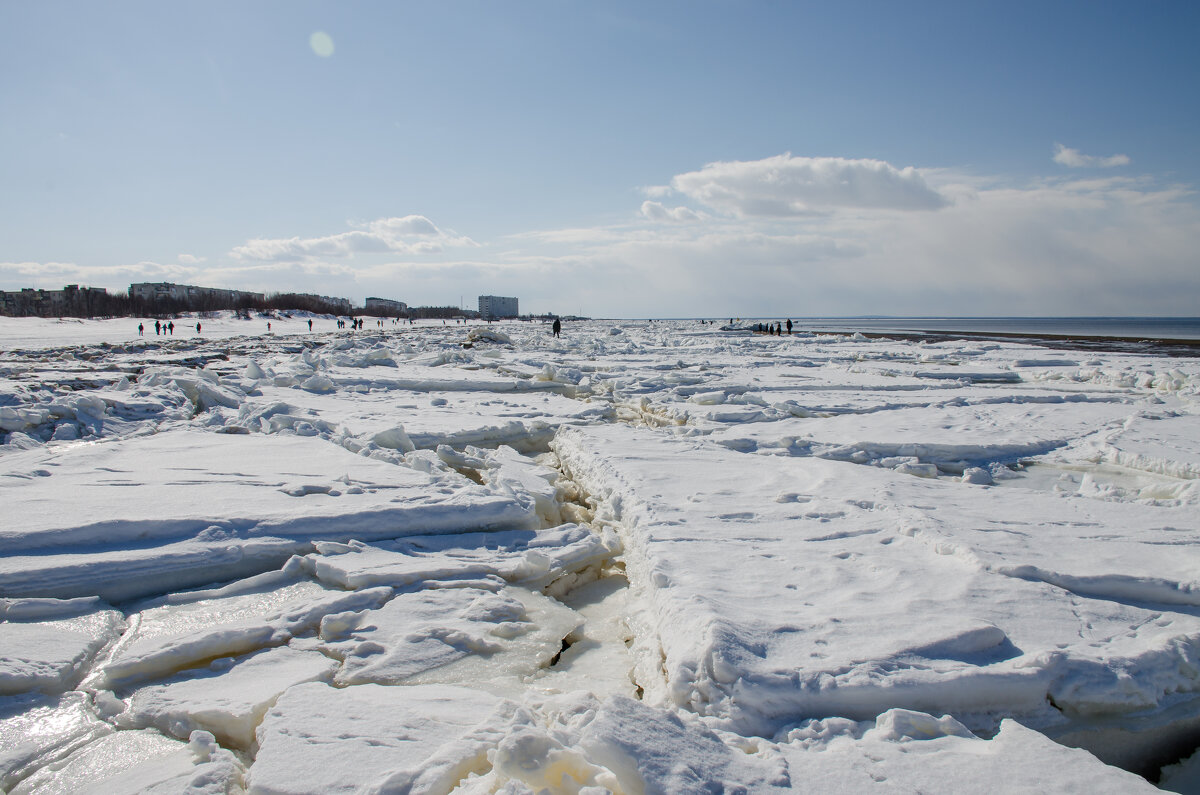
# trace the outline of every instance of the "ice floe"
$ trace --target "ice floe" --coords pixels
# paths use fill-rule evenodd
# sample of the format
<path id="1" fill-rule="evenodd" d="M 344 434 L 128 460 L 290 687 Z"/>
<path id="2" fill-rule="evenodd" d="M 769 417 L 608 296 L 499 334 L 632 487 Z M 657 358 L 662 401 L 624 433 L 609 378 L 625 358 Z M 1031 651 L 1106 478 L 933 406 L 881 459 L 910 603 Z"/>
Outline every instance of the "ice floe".
<path id="1" fill-rule="evenodd" d="M 332 319 L 276 318 L 270 336 L 229 315 L 203 319 L 204 333 L 140 339 L 128 321 L 0 321 L 0 787 L 16 792 L 76 791 L 577 793 L 985 790 L 1118 791 L 1193 786 L 1200 733 L 1200 363 L 1142 352 L 1056 350 L 1024 342 L 914 341 L 810 333 L 768 338 L 686 321 L 572 322 L 557 339 L 540 323 L 399 325 L 356 332 L 334 330 Z"/>

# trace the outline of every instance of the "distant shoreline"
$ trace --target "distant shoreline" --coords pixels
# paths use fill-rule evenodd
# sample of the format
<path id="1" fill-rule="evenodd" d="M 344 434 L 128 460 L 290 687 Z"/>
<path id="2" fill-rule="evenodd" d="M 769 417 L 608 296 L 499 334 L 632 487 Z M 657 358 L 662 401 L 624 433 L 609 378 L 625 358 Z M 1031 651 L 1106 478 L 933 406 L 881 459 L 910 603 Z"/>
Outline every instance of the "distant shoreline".
<path id="1" fill-rule="evenodd" d="M 806 327 L 805 332 L 850 336 L 857 333 L 870 339 L 893 339 L 911 341 L 944 341 L 962 339 L 992 340 L 1007 342 L 1019 341 L 1055 349 L 1155 353 L 1172 357 L 1200 357 L 1200 339 L 1152 338 L 1136 336 L 1088 335 L 1014 332 L 925 330 L 917 329 L 905 331 L 876 331 L 820 330 Z"/>

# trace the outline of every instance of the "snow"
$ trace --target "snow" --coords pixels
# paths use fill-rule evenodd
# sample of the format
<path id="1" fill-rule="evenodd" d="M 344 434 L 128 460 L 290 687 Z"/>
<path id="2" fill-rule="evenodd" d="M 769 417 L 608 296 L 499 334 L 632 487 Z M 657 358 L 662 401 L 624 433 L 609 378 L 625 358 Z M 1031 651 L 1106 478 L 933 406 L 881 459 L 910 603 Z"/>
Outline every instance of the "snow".
<path id="1" fill-rule="evenodd" d="M 220 658 L 204 668 L 189 670 L 160 684 L 143 687 L 134 691 L 128 699 L 128 708 L 115 721 L 122 728 L 156 728 L 163 733 L 186 739 L 197 729 L 206 730 L 224 745 L 239 748 L 254 748 L 254 731 L 268 709 L 284 691 L 295 685 L 310 681 L 331 679 L 336 663 L 318 652 L 279 647 L 256 652 L 241 658 Z"/>
<path id="2" fill-rule="evenodd" d="M 360 792 L 369 788 L 387 791 L 448 791 L 453 783 L 486 764 L 486 751 L 493 741 L 488 719 L 502 704 L 494 697 L 473 689 L 434 685 L 399 688 L 371 684 L 339 689 L 316 683 L 291 687 L 268 712 L 258 731 L 259 751 L 249 774 L 249 793 L 321 793 Z"/>
<path id="3" fill-rule="evenodd" d="M 1011 790 L 1129 792 L 1153 786 L 1194 787 L 1200 720 L 1200 361 L 1125 351 L 1055 351 L 1027 343 L 919 342 L 817 335 L 752 336 L 686 321 L 569 323 L 557 339 L 542 324 L 422 324 L 351 332 L 307 316 L 261 323 L 225 316 L 177 321 L 175 336 L 137 336 L 135 321 L 0 320 L 0 787 L 14 791 L 413 792 L 587 792 Z"/>

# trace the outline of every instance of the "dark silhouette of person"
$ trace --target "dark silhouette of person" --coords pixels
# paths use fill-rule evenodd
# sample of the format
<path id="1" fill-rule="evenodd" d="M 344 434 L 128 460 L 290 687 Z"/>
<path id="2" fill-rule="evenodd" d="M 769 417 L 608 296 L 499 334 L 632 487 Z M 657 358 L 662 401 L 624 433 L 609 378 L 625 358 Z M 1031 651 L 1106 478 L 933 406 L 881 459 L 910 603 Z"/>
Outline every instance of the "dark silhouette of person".
<path id="1" fill-rule="evenodd" d="M 138 328 L 139 336 L 143 336 L 144 334 L 144 325 L 141 323 L 139 323 Z"/>
<path id="2" fill-rule="evenodd" d="M 169 332 L 173 337 L 174 325 L 173 321 L 172 320 L 168 325 Z"/>
<path id="3" fill-rule="evenodd" d="M 197 334 L 201 334 L 201 323 L 197 322 L 196 326 L 196 330 Z"/>
<path id="4" fill-rule="evenodd" d="M 308 326 L 310 333 L 312 330 L 313 322 L 310 318 L 308 321 Z M 790 320 L 789 322 L 789 332 L 790 330 Z"/>
<path id="5" fill-rule="evenodd" d="M 782 325 L 780 322 L 776 322 L 776 327 L 775 331 L 777 336 L 782 336 Z"/>
<path id="6" fill-rule="evenodd" d="M 154 324 L 156 336 L 160 335 L 160 322 L 156 320 L 155 324 Z"/>
<path id="7" fill-rule="evenodd" d="M 552 325 L 552 332 L 554 337 L 560 337 L 561 329 L 561 321 L 556 317 Z"/>
<path id="8" fill-rule="evenodd" d="M 792 334 L 793 324 L 790 318 L 786 322 L 786 326 L 787 332 L 790 336 Z"/>

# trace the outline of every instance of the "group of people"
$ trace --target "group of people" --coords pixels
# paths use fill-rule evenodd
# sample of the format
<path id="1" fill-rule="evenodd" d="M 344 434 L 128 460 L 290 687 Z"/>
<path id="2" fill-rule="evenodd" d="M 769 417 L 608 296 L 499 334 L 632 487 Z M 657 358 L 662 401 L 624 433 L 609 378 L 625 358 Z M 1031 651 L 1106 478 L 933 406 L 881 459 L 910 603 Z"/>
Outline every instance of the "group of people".
<path id="1" fill-rule="evenodd" d="M 167 322 L 162 322 L 155 320 L 154 327 L 156 336 L 169 334 L 173 336 L 175 326 L 174 325 L 173 321 Z M 139 323 L 139 336 L 144 335 L 144 325 Z"/>
<path id="2" fill-rule="evenodd" d="M 778 321 L 774 323 L 759 323 L 755 325 L 755 332 L 771 335 L 781 336 L 784 331 L 784 325 Z M 789 317 L 786 322 L 786 334 L 792 335 L 793 324 Z"/>
<path id="3" fill-rule="evenodd" d="M 173 336 L 175 325 L 173 321 L 163 322 L 155 320 L 154 327 L 156 336 L 161 335 L 169 335 Z M 139 336 L 144 336 L 145 326 L 142 322 L 138 324 L 138 332 Z M 201 322 L 196 322 L 196 334 L 201 333 Z"/>
<path id="4" fill-rule="evenodd" d="M 351 317 L 348 321 L 339 317 L 337 321 L 337 329 L 344 329 L 348 327 L 352 330 L 362 330 L 364 325 L 364 319 Z M 160 335 L 174 334 L 175 325 L 173 321 L 161 322 L 156 320 L 154 324 L 155 334 Z M 552 336 L 559 337 L 561 333 L 561 321 L 556 317 L 552 326 Z M 145 330 L 144 322 L 138 324 L 138 336 L 144 336 Z M 308 318 L 307 322 L 309 331 L 313 331 L 313 320 Z M 201 323 L 197 322 L 195 327 L 197 335 L 201 333 Z M 267 333 L 272 332 L 272 325 L 268 320 L 267 325 Z M 384 327 L 384 321 L 379 319 L 378 324 L 380 328 Z M 414 325 L 413 319 L 407 319 L 408 325 Z M 788 331 L 791 332 L 791 321 L 788 320 Z M 404 321 L 394 319 L 393 323 L 398 324 Z"/>

